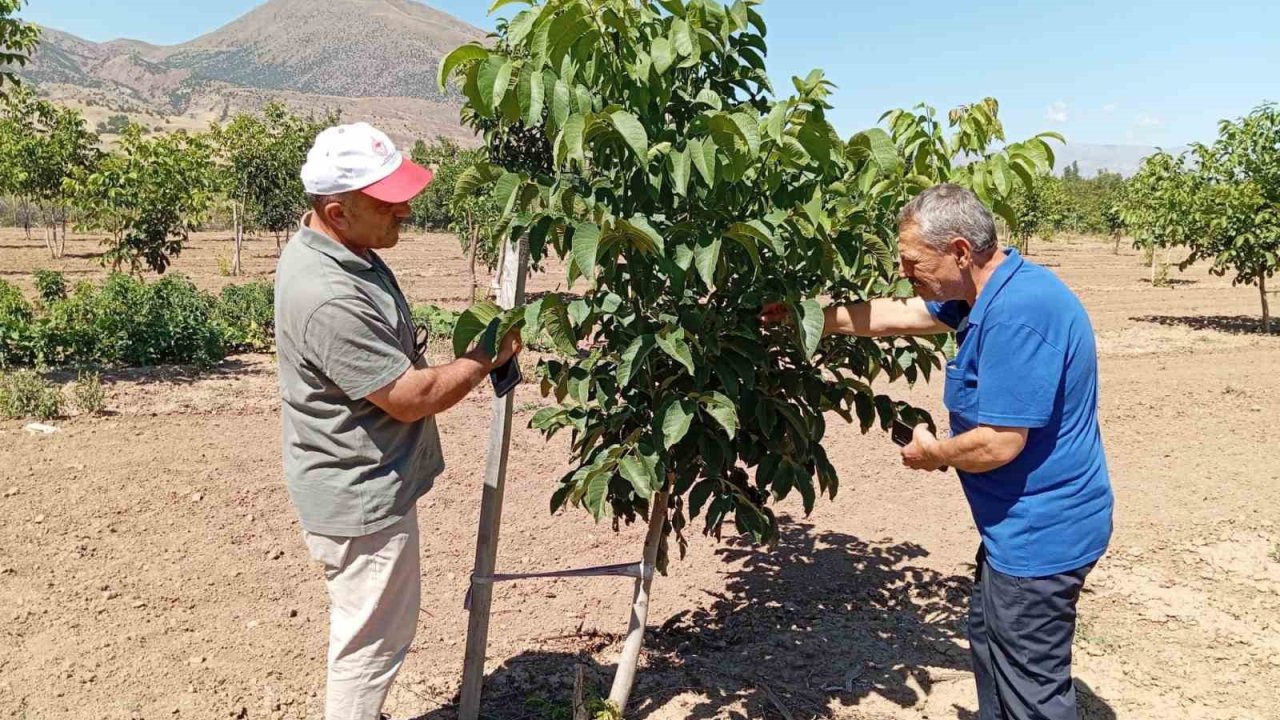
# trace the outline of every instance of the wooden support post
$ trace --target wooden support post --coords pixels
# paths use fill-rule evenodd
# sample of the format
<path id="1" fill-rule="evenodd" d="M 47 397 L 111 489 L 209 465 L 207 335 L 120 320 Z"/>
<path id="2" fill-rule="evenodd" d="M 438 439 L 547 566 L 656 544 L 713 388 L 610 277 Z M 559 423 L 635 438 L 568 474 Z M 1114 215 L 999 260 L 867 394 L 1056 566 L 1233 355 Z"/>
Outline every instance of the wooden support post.
<path id="1" fill-rule="evenodd" d="M 610 694 L 610 701 L 624 714 L 633 687 L 643 645 L 648 615 L 650 594 L 661 540 L 667 516 L 669 496 L 665 489 L 653 495 L 643 558 L 644 576 L 635 580 L 632 611 L 628 630 Z"/>
<path id="2" fill-rule="evenodd" d="M 495 571 L 514 405 L 515 391 L 502 398 L 495 398 L 492 405 L 491 425 L 473 574 L 482 577 L 492 576 Z M 484 675 L 492 593 L 492 585 L 487 583 L 472 584 L 472 599 L 468 627 L 461 693 L 460 720 L 478 720 Z M 524 303 L 528 258 L 527 240 L 522 240 L 517 248 L 509 246 L 504 254 L 497 303 L 506 310 Z"/>

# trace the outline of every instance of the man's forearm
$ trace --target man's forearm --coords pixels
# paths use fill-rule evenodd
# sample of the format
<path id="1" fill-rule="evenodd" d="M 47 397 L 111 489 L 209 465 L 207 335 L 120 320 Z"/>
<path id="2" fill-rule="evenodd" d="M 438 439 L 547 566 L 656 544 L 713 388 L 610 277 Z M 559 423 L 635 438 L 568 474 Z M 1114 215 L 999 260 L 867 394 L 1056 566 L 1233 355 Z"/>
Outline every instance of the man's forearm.
<path id="1" fill-rule="evenodd" d="M 830 306 L 826 309 L 824 333 L 868 337 L 915 335 L 928 335 L 951 331 L 934 318 L 923 301 L 918 298 L 897 299 L 891 298 L 877 298 L 869 301 Z"/>
<path id="2" fill-rule="evenodd" d="M 389 386 L 369 398 L 401 422 L 413 422 L 439 414 L 453 407 L 463 399 L 478 385 L 484 381 L 492 366 L 486 355 L 476 349 L 451 362 L 440 366 L 411 370 Z"/>
<path id="3" fill-rule="evenodd" d="M 981 426 L 952 438 L 941 439 L 928 450 L 929 454 L 936 464 L 948 466 L 970 473 L 982 473 L 1000 468 L 1014 460 L 1025 446 L 1026 429 L 998 428 L 990 426 Z"/>

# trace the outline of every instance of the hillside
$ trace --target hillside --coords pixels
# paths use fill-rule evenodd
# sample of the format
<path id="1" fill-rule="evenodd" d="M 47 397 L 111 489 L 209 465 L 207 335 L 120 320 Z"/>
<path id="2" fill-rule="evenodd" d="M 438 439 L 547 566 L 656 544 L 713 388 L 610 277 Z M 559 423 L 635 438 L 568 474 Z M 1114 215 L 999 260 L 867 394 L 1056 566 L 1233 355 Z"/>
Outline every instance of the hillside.
<path id="1" fill-rule="evenodd" d="M 455 46 L 485 36 L 481 30 L 415 0 L 272 0 L 218 30 L 175 46 L 156 46 L 130 39 L 96 43 L 47 27 L 32 63 L 21 72 L 51 98 L 84 109 L 91 122 L 119 112 L 148 126 L 201 127 L 243 110 L 254 110 L 277 98 L 304 112 L 340 109 L 346 119 L 366 119 L 381 124 L 400 141 L 442 134 L 464 139 L 472 137 L 457 121 L 460 98 L 455 92 L 439 93 L 434 80 L 440 58 Z"/>

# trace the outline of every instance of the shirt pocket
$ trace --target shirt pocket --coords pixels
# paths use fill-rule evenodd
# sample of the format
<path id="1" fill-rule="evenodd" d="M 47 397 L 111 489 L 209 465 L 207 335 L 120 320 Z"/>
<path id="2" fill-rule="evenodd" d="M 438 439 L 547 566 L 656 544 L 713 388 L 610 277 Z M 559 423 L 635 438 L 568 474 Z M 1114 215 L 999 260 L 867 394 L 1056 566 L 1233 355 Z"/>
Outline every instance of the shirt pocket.
<path id="1" fill-rule="evenodd" d="M 959 415 L 966 415 L 976 410 L 977 384 L 976 379 L 970 380 L 964 367 L 949 364 L 946 369 L 946 373 L 944 393 L 944 404 L 951 413 Z"/>

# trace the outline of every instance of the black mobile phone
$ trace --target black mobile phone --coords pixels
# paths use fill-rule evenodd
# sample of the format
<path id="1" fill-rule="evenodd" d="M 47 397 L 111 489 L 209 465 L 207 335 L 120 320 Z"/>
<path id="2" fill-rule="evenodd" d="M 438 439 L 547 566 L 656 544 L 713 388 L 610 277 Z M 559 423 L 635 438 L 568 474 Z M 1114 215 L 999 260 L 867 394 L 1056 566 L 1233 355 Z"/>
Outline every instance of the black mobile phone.
<path id="1" fill-rule="evenodd" d="M 895 419 L 892 424 L 891 429 L 891 437 L 893 442 L 900 447 L 904 447 L 908 445 L 913 441 L 914 435 L 914 428 L 904 423 L 900 420 Z"/>
<path id="2" fill-rule="evenodd" d="M 522 382 L 523 378 L 517 358 L 513 357 L 503 365 L 492 371 L 489 376 L 496 396 L 500 398 L 504 397 Z"/>
<path id="3" fill-rule="evenodd" d="M 914 441 L 914 427 L 905 423 L 900 420 L 895 419 L 891 426 L 891 437 L 894 443 L 901 447 L 905 447 Z M 950 471 L 948 466 L 941 466 L 938 471 L 945 472 Z M 928 423 L 930 426 L 932 431 L 932 424 Z"/>

